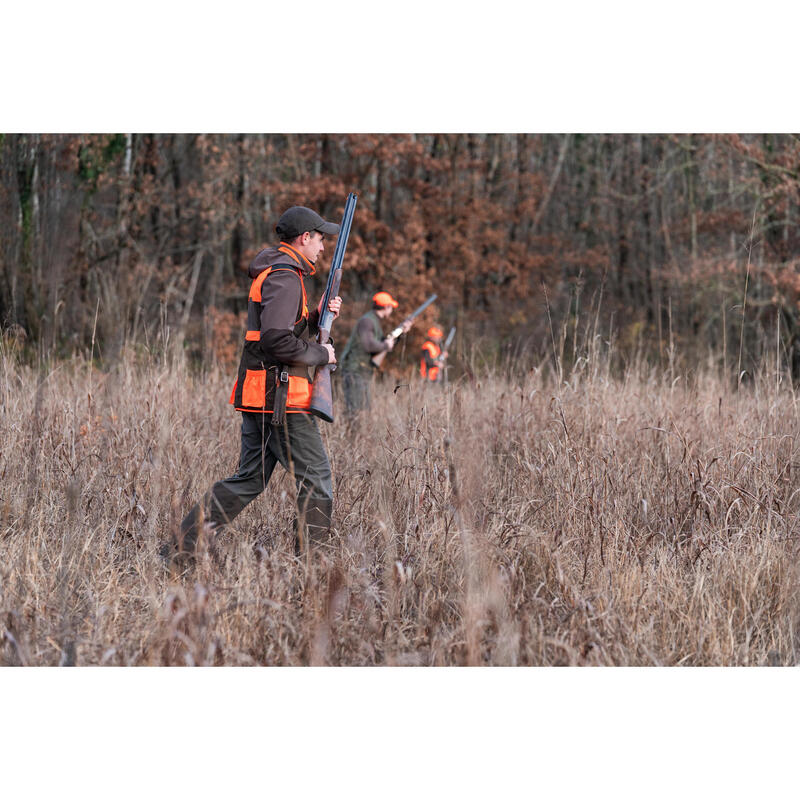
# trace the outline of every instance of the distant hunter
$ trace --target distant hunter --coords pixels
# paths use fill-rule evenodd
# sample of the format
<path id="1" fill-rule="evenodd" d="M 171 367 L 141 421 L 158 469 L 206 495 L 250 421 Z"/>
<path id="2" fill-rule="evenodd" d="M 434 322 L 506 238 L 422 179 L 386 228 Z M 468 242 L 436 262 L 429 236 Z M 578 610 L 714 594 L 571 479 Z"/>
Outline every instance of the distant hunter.
<path id="1" fill-rule="evenodd" d="M 370 405 L 371 384 L 376 367 L 373 359 L 380 354 L 385 354 L 393 349 L 396 339 L 391 337 L 384 337 L 381 321 L 389 319 L 398 303 L 388 292 L 380 291 L 372 297 L 372 308 L 359 319 L 344 348 L 340 366 L 342 376 L 347 416 L 351 419 L 359 412 Z M 403 328 L 406 332 L 412 324 L 403 322 Z"/>

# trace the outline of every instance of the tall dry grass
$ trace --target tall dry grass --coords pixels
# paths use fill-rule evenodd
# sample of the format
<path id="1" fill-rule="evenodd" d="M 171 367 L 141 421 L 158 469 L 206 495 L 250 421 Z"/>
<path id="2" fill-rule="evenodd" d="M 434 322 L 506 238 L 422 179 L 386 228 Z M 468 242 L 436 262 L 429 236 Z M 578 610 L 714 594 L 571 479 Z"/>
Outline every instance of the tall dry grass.
<path id="1" fill-rule="evenodd" d="M 192 575 L 172 578 L 159 561 L 157 549 L 201 491 L 237 468 L 239 416 L 227 404 L 230 376 L 216 371 L 197 378 L 162 361 L 136 365 L 131 357 L 104 375 L 79 360 L 32 371 L 4 349 L 0 369 L 0 664 L 455 665 L 753 665 L 797 663 L 800 620 L 797 517 L 800 503 L 798 402 L 789 388 L 765 374 L 735 393 L 709 370 L 688 381 L 674 372 L 660 375 L 634 363 L 616 380 L 601 358 L 579 361 L 567 381 L 546 377 L 544 370 L 473 369 L 481 377 L 441 387 L 384 383 L 375 387 L 373 407 L 359 425 L 321 424 L 335 475 L 338 546 L 335 557 L 302 562 L 292 555 L 293 482 L 278 469 L 267 491 L 218 537 L 214 553 L 204 552 Z"/>

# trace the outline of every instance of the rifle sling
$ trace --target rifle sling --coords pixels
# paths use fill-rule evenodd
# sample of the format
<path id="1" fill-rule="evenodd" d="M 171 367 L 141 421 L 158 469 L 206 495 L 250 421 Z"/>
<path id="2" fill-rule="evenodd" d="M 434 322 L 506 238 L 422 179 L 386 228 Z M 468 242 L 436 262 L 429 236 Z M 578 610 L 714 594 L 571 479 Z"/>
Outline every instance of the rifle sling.
<path id="1" fill-rule="evenodd" d="M 287 400 L 288 398 L 289 374 L 289 369 L 287 365 L 281 365 L 277 368 L 276 375 L 276 387 L 271 424 L 275 426 L 282 426 L 285 422 Z"/>

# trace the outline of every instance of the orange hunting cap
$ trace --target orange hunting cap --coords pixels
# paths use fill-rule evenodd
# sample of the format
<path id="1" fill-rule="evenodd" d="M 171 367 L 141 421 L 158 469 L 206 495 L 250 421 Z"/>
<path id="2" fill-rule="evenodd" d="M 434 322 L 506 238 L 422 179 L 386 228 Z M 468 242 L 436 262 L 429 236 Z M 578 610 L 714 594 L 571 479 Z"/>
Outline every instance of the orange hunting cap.
<path id="1" fill-rule="evenodd" d="M 389 293 L 381 291 L 375 294 L 372 299 L 373 304 L 384 307 L 390 306 L 394 308 L 398 307 L 399 303 L 393 299 Z"/>
<path id="2" fill-rule="evenodd" d="M 430 338 L 443 338 L 443 331 L 437 327 L 433 325 L 427 332 L 427 336 Z"/>

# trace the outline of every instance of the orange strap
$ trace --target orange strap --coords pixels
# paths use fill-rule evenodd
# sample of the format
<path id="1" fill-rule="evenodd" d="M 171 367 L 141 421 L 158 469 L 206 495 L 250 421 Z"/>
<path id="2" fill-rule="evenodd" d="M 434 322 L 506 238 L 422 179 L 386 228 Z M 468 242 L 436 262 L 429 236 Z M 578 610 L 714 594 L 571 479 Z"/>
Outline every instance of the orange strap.
<path id="1" fill-rule="evenodd" d="M 430 341 L 426 341 L 421 348 L 428 351 L 432 358 L 437 358 L 441 353 L 441 349 L 434 343 Z"/>
<path id="2" fill-rule="evenodd" d="M 296 325 L 303 319 L 307 319 L 308 315 L 307 296 L 305 286 L 302 277 L 298 271 L 290 267 L 269 267 L 258 275 L 253 281 L 249 295 L 249 300 L 259 303 L 262 301 L 262 286 L 264 281 L 271 273 L 279 271 L 287 271 L 296 275 L 300 281 L 302 296 L 302 307 L 301 316 L 293 323 Z M 261 331 L 248 330 L 245 337 L 246 341 L 260 341 Z"/>

